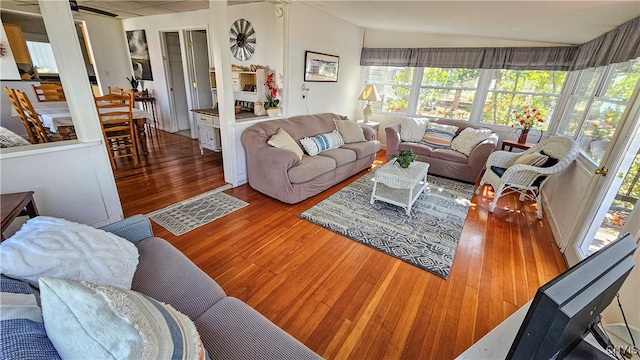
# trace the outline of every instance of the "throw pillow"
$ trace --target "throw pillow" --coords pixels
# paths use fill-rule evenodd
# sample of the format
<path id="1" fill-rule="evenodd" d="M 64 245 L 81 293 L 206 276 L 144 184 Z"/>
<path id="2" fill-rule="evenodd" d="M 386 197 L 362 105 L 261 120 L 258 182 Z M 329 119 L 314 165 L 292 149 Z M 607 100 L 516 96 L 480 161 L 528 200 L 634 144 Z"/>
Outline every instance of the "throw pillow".
<path id="1" fill-rule="evenodd" d="M 27 283 L 3 277 L 0 281 L 0 330 L 0 344 L 0 359 L 61 359 L 47 335 L 42 317 L 42 312 L 30 287 Z"/>
<path id="2" fill-rule="evenodd" d="M 543 155 L 548 156 L 548 160 L 543 164 L 540 166 L 545 168 L 555 166 L 559 161 L 559 159 L 551 156 L 551 155 L 545 153 L 543 149 L 539 152 Z"/>
<path id="3" fill-rule="evenodd" d="M 62 358 L 79 359 L 89 357 L 100 359 L 204 359 L 206 354 L 195 325 L 187 316 L 164 304 L 137 292 L 110 286 L 102 286 L 82 281 L 42 277 L 40 281 L 41 301 L 45 327 L 51 341 Z"/>
<path id="4" fill-rule="evenodd" d="M 366 141 L 363 130 L 358 123 L 350 120 L 342 120 L 334 119 L 334 122 L 338 131 L 343 139 L 345 144 L 350 143 L 361 142 Z"/>
<path id="5" fill-rule="evenodd" d="M 310 156 L 314 156 L 321 152 L 340 147 L 345 144 L 340 134 L 336 129 L 330 133 L 322 134 L 312 137 L 306 137 L 300 140 L 301 143 L 305 150 Z"/>
<path id="6" fill-rule="evenodd" d="M 431 122 L 427 125 L 427 129 L 420 143 L 436 148 L 443 148 L 447 149 L 450 148 L 451 141 L 455 136 L 458 127 L 450 125 L 438 124 Z"/>
<path id="7" fill-rule="evenodd" d="M 304 154 L 301 148 L 291 136 L 282 128 L 278 128 L 278 131 L 266 142 L 271 146 L 291 151 L 295 153 L 297 157 L 301 160 Z"/>
<path id="8" fill-rule="evenodd" d="M 475 147 L 481 142 L 487 139 L 491 135 L 492 131 L 489 129 L 476 129 L 469 127 L 467 127 L 460 132 L 451 142 L 451 149 L 459 152 L 469 156 Z"/>
<path id="9" fill-rule="evenodd" d="M 522 164 L 529 165 L 537 167 L 539 167 L 546 163 L 549 157 L 540 153 L 541 152 L 534 152 L 532 153 L 526 154 L 519 157 L 519 158 L 515 160 L 514 165 L 517 164 Z"/>
<path id="10" fill-rule="evenodd" d="M 412 118 L 406 117 L 402 119 L 400 127 L 400 136 L 402 141 L 413 142 L 420 142 L 426 132 L 427 126 L 429 122 L 428 118 Z"/>
<path id="11" fill-rule="evenodd" d="M 14 278 L 28 282 L 34 286 L 38 286 L 38 279 L 42 276 L 47 276 L 90 281 L 102 285 L 112 285 L 129 289 L 138 263 L 138 250 L 132 243 L 114 234 L 99 229 L 58 218 L 39 216 L 27 221 L 18 232 L 0 244 L 0 261 L 2 274 Z"/>

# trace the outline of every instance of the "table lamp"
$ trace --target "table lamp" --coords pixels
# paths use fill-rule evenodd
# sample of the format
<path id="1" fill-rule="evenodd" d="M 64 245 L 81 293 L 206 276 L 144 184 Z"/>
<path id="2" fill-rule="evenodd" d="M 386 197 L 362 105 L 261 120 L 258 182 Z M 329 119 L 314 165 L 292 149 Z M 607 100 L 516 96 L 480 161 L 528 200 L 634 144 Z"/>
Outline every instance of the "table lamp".
<path id="1" fill-rule="evenodd" d="M 371 117 L 372 113 L 370 102 L 373 101 L 380 101 L 381 99 L 379 95 L 375 86 L 370 84 L 364 88 L 364 89 L 358 98 L 358 100 L 365 100 L 368 102 L 363 110 L 364 123 L 367 123 Z"/>

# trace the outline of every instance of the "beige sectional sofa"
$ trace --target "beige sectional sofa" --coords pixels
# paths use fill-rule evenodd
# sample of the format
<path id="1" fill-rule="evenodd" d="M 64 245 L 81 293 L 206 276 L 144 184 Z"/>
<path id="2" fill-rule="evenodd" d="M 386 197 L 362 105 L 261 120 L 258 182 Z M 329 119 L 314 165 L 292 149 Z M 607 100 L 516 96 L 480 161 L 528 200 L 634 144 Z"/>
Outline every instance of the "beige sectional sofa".
<path id="1" fill-rule="evenodd" d="M 241 138 L 246 151 L 248 179 L 249 185 L 255 190 L 286 203 L 293 204 L 307 199 L 371 166 L 381 145 L 373 129 L 362 126 L 365 141 L 347 143 L 338 148 L 325 151 L 311 157 L 306 153 L 300 159 L 295 152 L 269 145 L 268 140 L 278 132 L 278 128 L 284 129 L 301 149 L 300 139 L 329 133 L 336 129 L 335 119 L 345 119 L 339 115 L 331 113 L 298 116 L 280 120 L 267 121 L 255 124 L 245 130 Z"/>
<path id="2" fill-rule="evenodd" d="M 418 160 L 429 163 L 429 174 L 437 175 L 471 183 L 475 183 L 484 167 L 488 157 L 495 149 L 499 140 L 498 134 L 494 132 L 486 139 L 475 146 L 468 156 L 460 152 L 450 149 L 432 147 L 419 142 L 403 141 L 401 137 L 401 123 L 397 123 L 390 126 L 385 129 L 386 137 L 386 143 L 387 159 L 390 160 L 392 154 L 396 154 L 401 150 L 412 150 L 414 154 L 418 156 Z M 479 129 L 481 127 L 476 126 L 465 121 L 441 119 L 428 120 L 438 124 L 450 125 L 458 127 L 456 134 L 457 137 L 464 129 L 469 128 Z"/>

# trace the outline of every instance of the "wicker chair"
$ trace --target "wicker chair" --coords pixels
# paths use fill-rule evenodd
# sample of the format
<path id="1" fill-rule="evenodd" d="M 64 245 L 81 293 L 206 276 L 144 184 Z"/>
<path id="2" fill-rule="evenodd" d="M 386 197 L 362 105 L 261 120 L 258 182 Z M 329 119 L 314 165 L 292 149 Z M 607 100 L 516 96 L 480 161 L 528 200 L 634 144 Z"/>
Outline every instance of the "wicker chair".
<path id="1" fill-rule="evenodd" d="M 565 137 L 553 136 L 545 139 L 533 147 L 521 153 L 513 153 L 505 151 L 494 151 L 487 160 L 485 172 L 475 193 L 480 194 L 480 189 L 484 184 L 489 184 L 493 187 L 495 194 L 489 209 L 490 213 L 494 211 L 498 200 L 501 196 L 516 192 L 520 193 L 519 201 L 532 200 L 537 201 L 537 218 L 542 220 L 543 214 L 542 210 L 541 191 L 542 187 L 550 177 L 558 175 L 568 168 L 579 153 L 579 146 L 574 140 Z M 535 166 L 524 164 L 514 164 L 519 157 L 542 151 L 551 158 L 546 164 Z"/>

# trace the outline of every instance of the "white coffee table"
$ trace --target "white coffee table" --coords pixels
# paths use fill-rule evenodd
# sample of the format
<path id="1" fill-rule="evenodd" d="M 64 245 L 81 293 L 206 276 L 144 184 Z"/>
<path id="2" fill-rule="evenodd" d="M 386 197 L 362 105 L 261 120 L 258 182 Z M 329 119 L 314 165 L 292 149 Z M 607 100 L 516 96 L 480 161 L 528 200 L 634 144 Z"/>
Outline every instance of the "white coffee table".
<path id="1" fill-rule="evenodd" d="M 411 216 L 410 212 L 413 205 L 418 198 L 427 186 L 427 175 L 429 167 L 428 163 L 416 161 L 412 162 L 408 168 L 402 168 L 392 160 L 376 170 L 374 177 L 374 184 L 371 196 L 370 204 L 372 204 L 377 200 L 382 201 L 405 208 L 407 216 Z"/>

